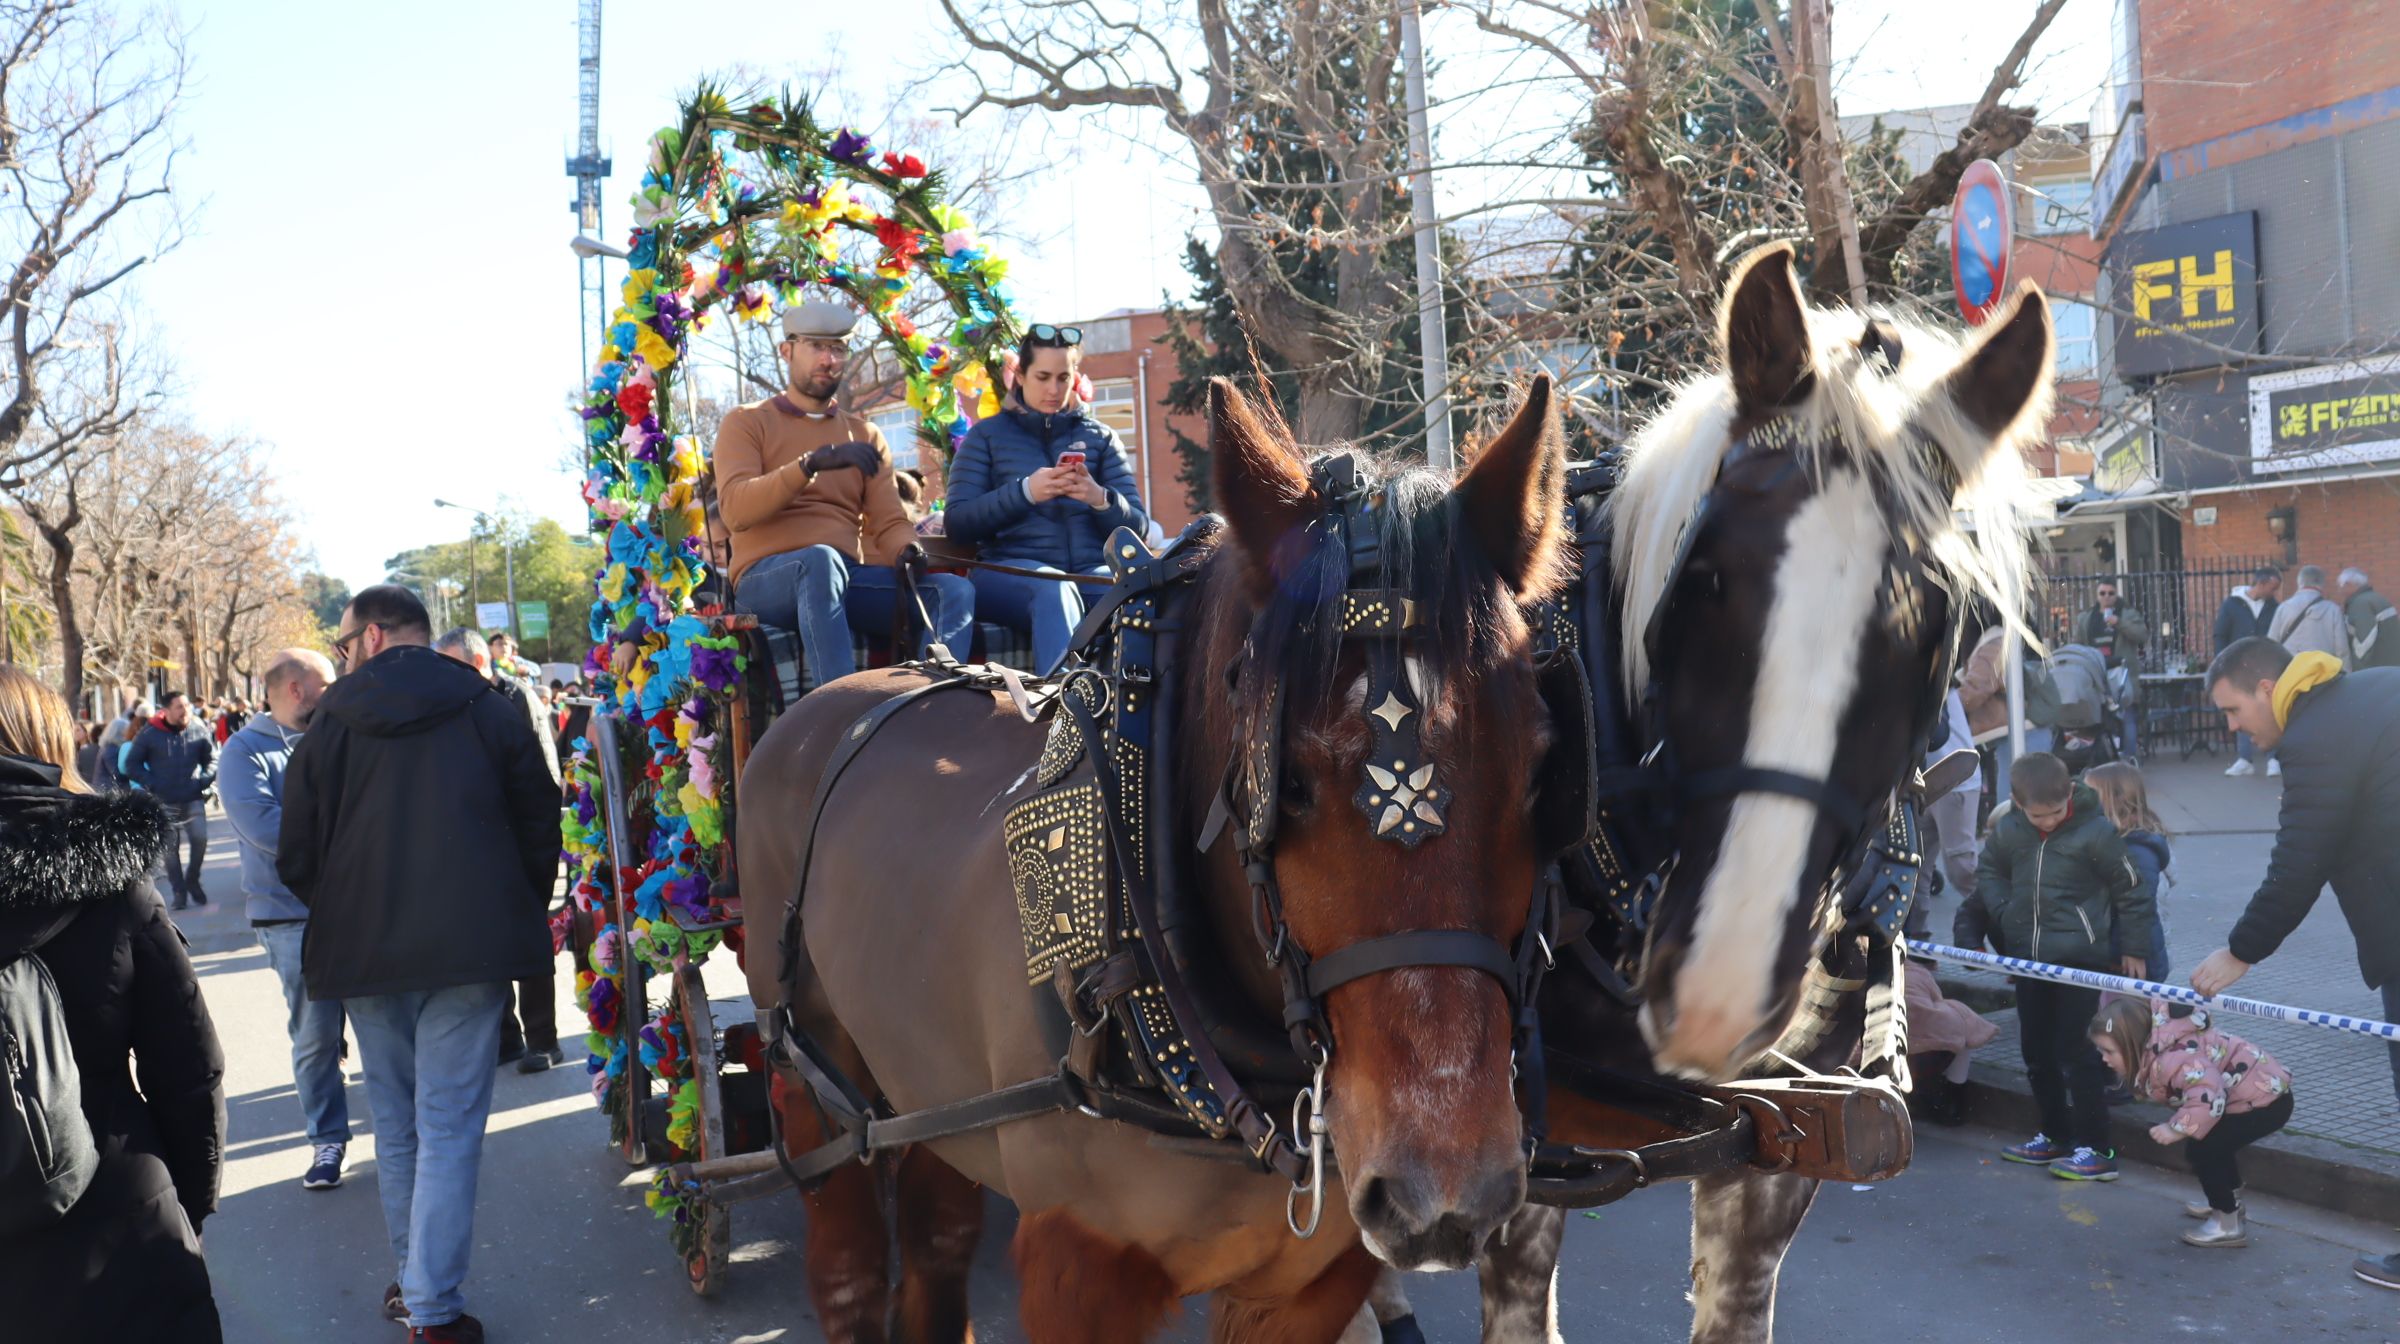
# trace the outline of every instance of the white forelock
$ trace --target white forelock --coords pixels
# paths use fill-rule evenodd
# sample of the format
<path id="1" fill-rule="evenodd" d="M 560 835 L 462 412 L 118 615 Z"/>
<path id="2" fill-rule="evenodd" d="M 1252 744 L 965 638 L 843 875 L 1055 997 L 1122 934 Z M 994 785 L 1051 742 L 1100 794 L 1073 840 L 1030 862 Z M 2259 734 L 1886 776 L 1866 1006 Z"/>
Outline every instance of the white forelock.
<path id="1" fill-rule="evenodd" d="M 2024 630 L 2023 613 L 2032 571 L 2025 538 L 2035 504 L 2022 450 L 2044 434 L 2051 401 L 2047 379 L 2015 421 L 1995 437 L 1973 426 L 1940 385 L 1964 355 L 1953 336 L 1878 312 L 1874 321 L 1899 335 L 1906 353 L 1896 374 L 1870 368 L 1856 346 L 1864 319 L 1845 308 L 1808 313 L 1815 377 L 1810 397 L 1787 412 L 1788 444 L 1807 470 L 1821 476 L 1834 435 L 1874 479 L 1893 534 L 1918 537 L 1930 565 L 1957 598 L 1977 592 L 1993 602 L 2003 620 Z M 1730 451 L 1737 406 L 1728 376 L 1721 371 L 1685 384 L 1626 446 L 1626 474 L 1608 502 L 1614 528 L 1613 568 L 1623 601 L 1619 643 L 1626 696 L 1639 697 L 1650 676 L 1642 636 L 1669 586 L 1680 543 Z M 1920 449 L 1928 440 L 1944 453 L 1960 483 L 1954 495 Z"/>

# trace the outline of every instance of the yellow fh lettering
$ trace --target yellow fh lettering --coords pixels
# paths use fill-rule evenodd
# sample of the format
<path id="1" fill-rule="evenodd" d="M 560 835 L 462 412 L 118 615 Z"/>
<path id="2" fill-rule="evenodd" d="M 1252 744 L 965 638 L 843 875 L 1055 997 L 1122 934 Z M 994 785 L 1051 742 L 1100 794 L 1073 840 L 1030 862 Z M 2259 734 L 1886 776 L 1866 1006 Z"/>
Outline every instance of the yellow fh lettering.
<path id="1" fill-rule="evenodd" d="M 2153 301 L 2166 299 L 2174 293 L 2174 285 L 2169 278 L 2176 271 L 2176 263 L 2170 259 L 2138 263 L 2133 268 L 2132 300 L 2137 320 L 2149 322 L 2152 316 L 2151 307 Z"/>
<path id="2" fill-rule="evenodd" d="M 2234 310 L 2234 280 L 2232 255 L 2229 249 L 2219 249 L 2214 254 L 2214 270 L 2204 275 L 2198 272 L 2196 255 L 2179 258 L 2182 315 L 2187 318 L 2197 317 L 2203 292 L 2214 296 L 2216 315 L 2231 315 Z"/>

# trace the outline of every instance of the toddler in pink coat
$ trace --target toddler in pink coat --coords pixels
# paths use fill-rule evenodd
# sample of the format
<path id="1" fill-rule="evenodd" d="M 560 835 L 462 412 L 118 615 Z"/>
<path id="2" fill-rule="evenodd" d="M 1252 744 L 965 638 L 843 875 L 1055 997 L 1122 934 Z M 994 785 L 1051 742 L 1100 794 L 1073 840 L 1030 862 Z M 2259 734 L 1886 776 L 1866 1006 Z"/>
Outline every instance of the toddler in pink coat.
<path id="1" fill-rule="evenodd" d="M 2285 1127 L 2293 1110 L 2290 1073 L 2256 1045 L 2215 1028 L 2210 1010 L 2153 998 L 2145 1002 L 2122 998 L 2105 1006 L 2091 1024 L 2090 1035 L 2103 1060 L 2140 1097 L 2176 1107 L 2168 1120 L 2152 1128 L 2149 1135 L 2161 1145 L 2188 1144 L 2187 1153 L 2206 1200 L 2186 1207 L 2188 1216 L 2203 1220 L 2202 1226 L 2181 1236 L 2187 1244 L 2202 1247 L 2239 1247 L 2247 1244 L 2237 1159 L 2239 1149 Z"/>

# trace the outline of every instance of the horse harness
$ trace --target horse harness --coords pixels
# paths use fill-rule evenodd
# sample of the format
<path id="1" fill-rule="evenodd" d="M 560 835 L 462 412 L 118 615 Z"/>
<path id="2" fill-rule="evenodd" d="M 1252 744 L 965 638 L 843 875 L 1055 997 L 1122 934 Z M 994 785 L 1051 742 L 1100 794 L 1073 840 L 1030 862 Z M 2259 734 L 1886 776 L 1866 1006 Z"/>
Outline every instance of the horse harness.
<path id="1" fill-rule="evenodd" d="M 1498 980 L 1512 1007 L 1520 1093 L 1535 1131 L 1543 1109 L 1535 1000 L 1559 929 L 1555 873 L 1535 882 L 1522 932 L 1512 945 L 1476 931 L 1425 928 L 1378 936 L 1312 956 L 1291 937 L 1274 868 L 1285 713 L 1283 671 L 1258 655 L 1256 631 L 1229 672 L 1231 692 L 1254 724 L 1249 741 L 1235 751 L 1198 841 L 1204 852 L 1231 830 L 1250 893 L 1253 934 L 1280 984 L 1287 1055 L 1279 1060 L 1210 999 L 1202 970 L 1206 951 L 1174 818 L 1176 664 L 1217 520 L 1206 516 L 1158 554 L 1121 528 L 1107 546 L 1114 582 L 1075 633 L 1070 670 L 1031 685 L 1005 669 L 960 666 L 943 651 L 916 665 L 930 680 L 874 707 L 849 726 L 822 774 L 781 932 L 779 982 L 789 988 L 802 951 L 799 916 L 819 824 L 837 782 L 881 728 L 918 699 L 944 690 L 1009 688 L 1050 727 L 1033 775 L 1034 793 L 1005 814 L 1003 833 L 1033 987 L 1049 986 L 1061 1059 L 1056 1073 L 961 1101 L 894 1116 L 850 1080 L 783 1004 L 759 1014 L 766 1049 L 806 1083 L 835 1139 L 795 1158 L 773 1140 L 785 1176 L 802 1186 L 880 1151 L 1070 1109 L 1139 1125 L 1169 1140 L 1237 1141 L 1241 1160 L 1293 1182 L 1287 1214 L 1296 1235 L 1313 1234 L 1325 1196 L 1325 1074 L 1336 1044 L 1322 1004 L 1334 988 L 1395 968 L 1448 965 L 1478 970 Z M 1309 526 L 1311 540 L 1345 552 L 1348 582 L 1337 599 L 1338 638 L 1364 654 L 1372 752 L 1352 800 L 1377 838 L 1411 849 L 1444 830 L 1451 789 L 1425 753 L 1418 729 L 1426 713 L 1406 672 L 1408 651 L 1429 633 L 1413 597 L 1394 585 L 1376 540 L 1380 500 L 1345 453 L 1316 462 L 1311 479 L 1326 508 Z M 1233 1152 L 1211 1141 L 1197 1151 Z"/>

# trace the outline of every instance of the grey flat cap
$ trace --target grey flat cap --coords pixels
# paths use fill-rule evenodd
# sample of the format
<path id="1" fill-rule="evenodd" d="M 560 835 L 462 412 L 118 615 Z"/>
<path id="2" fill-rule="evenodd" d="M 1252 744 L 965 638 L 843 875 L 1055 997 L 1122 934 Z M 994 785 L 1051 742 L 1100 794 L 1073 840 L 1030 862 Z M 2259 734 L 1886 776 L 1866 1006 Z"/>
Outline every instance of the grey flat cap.
<path id="1" fill-rule="evenodd" d="M 781 316 L 782 330 L 787 338 L 846 340 L 851 334 L 858 316 L 854 310 L 843 304 L 821 299 L 811 299 L 785 308 Z"/>

